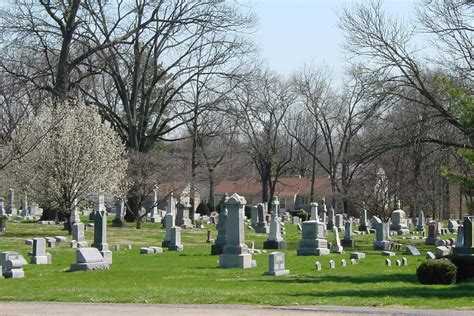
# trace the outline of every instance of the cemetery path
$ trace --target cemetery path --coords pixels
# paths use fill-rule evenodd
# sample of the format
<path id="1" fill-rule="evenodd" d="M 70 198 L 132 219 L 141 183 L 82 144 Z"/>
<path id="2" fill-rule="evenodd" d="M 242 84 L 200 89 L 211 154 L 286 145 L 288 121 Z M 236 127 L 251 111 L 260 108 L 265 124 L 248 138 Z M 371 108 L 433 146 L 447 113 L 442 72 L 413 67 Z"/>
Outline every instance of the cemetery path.
<path id="1" fill-rule="evenodd" d="M 441 310 L 415 309 L 399 307 L 378 308 L 370 307 L 326 306 L 279 306 L 275 307 L 265 306 L 235 305 L 169 305 L 133 304 L 77 303 L 38 302 L 0 302 L 0 315 L 128 315 L 132 314 L 141 315 L 177 315 L 181 316 L 194 315 L 216 315 L 231 316 L 252 315 L 275 316 L 279 315 L 283 316 L 306 315 L 352 315 L 356 314 L 365 315 L 451 315 L 455 316 L 462 315 L 474 315 L 474 310 Z"/>

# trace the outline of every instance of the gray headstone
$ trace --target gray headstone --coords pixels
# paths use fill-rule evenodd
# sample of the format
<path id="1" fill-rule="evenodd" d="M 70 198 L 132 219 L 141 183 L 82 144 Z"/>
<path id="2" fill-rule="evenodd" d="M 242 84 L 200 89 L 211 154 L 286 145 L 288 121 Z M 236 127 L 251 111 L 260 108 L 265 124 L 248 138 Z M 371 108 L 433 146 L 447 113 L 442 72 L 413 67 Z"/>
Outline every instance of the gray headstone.
<path id="1" fill-rule="evenodd" d="M 245 244 L 244 229 L 244 208 L 246 203 L 245 199 L 237 194 L 234 194 L 225 200 L 225 206 L 228 212 L 227 219 L 227 230 L 226 243 L 223 249 L 223 253 L 219 258 L 219 266 L 222 268 L 252 268 L 252 255 L 248 253 L 248 248 Z"/>
<path id="2" fill-rule="evenodd" d="M 265 275 L 271 275 L 276 276 L 289 274 L 289 270 L 285 270 L 285 254 L 280 252 L 274 252 L 269 255 L 269 271 L 265 272 Z"/>

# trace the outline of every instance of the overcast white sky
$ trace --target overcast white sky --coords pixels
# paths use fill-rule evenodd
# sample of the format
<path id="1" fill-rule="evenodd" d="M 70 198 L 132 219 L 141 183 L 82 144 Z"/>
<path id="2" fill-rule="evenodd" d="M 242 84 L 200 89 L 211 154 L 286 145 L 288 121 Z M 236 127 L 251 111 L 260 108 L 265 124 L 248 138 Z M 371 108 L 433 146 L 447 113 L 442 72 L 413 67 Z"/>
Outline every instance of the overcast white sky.
<path id="1" fill-rule="evenodd" d="M 318 64 L 323 62 L 330 66 L 338 73 L 342 73 L 344 62 L 341 47 L 343 39 L 341 32 L 338 28 L 338 14 L 345 5 L 355 2 L 346 0 L 251 0 L 253 8 L 259 19 L 255 40 L 261 50 L 261 57 L 267 61 L 271 69 L 283 74 L 288 74 L 302 66 L 306 62 L 312 62 Z M 385 0 L 384 7 L 387 12 L 407 19 L 415 14 L 415 0 Z"/>

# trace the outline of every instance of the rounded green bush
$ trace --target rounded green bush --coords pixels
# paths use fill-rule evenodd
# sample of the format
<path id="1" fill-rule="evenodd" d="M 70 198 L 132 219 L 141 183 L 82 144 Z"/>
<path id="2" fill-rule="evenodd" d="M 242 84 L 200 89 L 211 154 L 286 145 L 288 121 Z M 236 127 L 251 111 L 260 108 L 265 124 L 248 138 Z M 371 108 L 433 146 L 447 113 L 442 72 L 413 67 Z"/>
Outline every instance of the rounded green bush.
<path id="1" fill-rule="evenodd" d="M 422 263 L 418 268 L 416 273 L 418 278 L 419 282 L 423 284 L 453 284 L 456 280 L 457 268 L 454 264 L 447 260 L 436 259 L 434 260 L 427 260 Z"/>

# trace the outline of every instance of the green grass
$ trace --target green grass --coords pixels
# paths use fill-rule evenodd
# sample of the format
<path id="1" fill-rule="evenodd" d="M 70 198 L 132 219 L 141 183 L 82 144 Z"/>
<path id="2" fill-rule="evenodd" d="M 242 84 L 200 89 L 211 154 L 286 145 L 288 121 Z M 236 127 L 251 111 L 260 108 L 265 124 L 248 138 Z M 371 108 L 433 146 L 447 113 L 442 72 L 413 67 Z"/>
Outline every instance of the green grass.
<path id="1" fill-rule="evenodd" d="M 348 261 L 350 249 L 343 255 L 332 254 L 324 257 L 297 257 L 296 252 L 299 236 L 295 225 L 286 224 L 286 239 L 289 245 L 286 255 L 286 267 L 291 271 L 289 276 L 274 277 L 262 275 L 268 268 L 268 254 L 253 255 L 259 267 L 251 269 L 218 269 L 218 256 L 210 256 L 210 245 L 206 243 L 206 229 L 182 230 L 182 241 L 185 248 L 182 253 L 166 251 L 162 254 L 150 255 L 139 255 L 139 248 L 143 246 L 160 246 L 165 232 L 159 224 L 146 223 L 139 232 L 132 227 L 108 229 L 108 240 L 111 250 L 115 244 L 121 244 L 121 251 L 114 253 L 110 271 L 80 272 L 66 272 L 75 259 L 75 250 L 69 248 L 69 244 L 58 244 L 57 248 L 49 250 L 53 258 L 53 265 L 28 265 L 24 267 L 25 279 L 0 279 L 0 301 L 53 301 L 139 303 L 179 303 L 293 305 L 318 305 L 322 304 L 362 306 L 404 306 L 409 307 L 474 309 L 472 294 L 474 290 L 474 282 L 446 286 L 418 284 L 415 271 L 424 258 L 424 253 L 435 248 L 425 246 L 423 241 L 399 240 L 402 244 L 415 244 L 423 255 L 419 257 L 407 256 L 409 263 L 407 267 L 396 267 L 394 261 L 403 257 L 400 252 L 393 258 L 393 267 L 386 267 L 380 252 L 372 250 L 373 235 L 355 236 L 358 244 L 355 250 L 364 252 L 368 255 L 364 262 L 343 269 L 339 261 L 344 258 Z M 32 247 L 23 244 L 26 238 L 66 235 L 60 226 L 8 222 L 6 236 L 0 237 L 0 251 L 12 250 L 18 251 L 28 260 L 27 253 Z M 245 228 L 247 245 L 254 241 L 257 248 L 261 248 L 266 237 Z M 337 266 L 335 270 L 328 270 L 329 259 L 336 259 Z M 323 271 L 317 272 L 313 264 L 318 260 L 323 264 Z M 86 230 L 86 237 L 91 244 L 93 229 Z M 133 250 L 125 250 L 127 244 L 133 244 Z M 333 237 L 332 232 L 328 237 L 329 242 Z M 211 228 L 215 237 L 215 229 Z"/>

